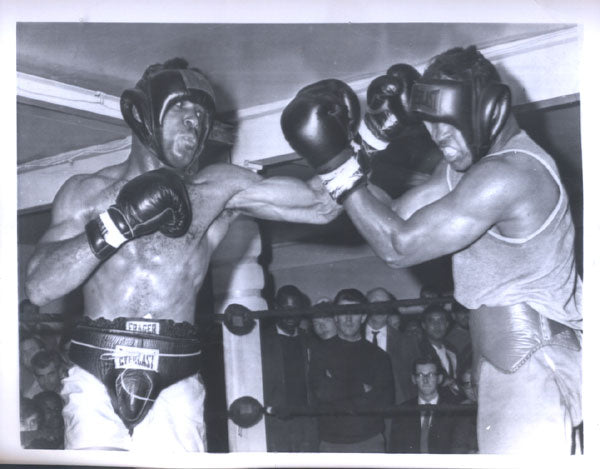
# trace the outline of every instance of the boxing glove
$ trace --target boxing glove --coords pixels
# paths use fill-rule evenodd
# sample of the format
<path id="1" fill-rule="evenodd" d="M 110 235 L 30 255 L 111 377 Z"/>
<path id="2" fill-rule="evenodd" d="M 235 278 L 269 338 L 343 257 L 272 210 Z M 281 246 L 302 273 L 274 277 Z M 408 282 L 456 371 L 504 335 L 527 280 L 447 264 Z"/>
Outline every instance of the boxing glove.
<path id="1" fill-rule="evenodd" d="M 372 81 L 367 90 L 367 104 L 368 108 L 359 131 L 364 141 L 372 147 L 378 150 L 383 150 L 394 139 L 401 135 L 406 127 L 417 122 L 416 118 L 409 113 L 409 101 L 411 88 L 415 81 L 420 78 L 420 74 L 411 66 L 407 64 L 396 64 L 389 68 L 385 75 L 377 77 Z"/>
<path id="2" fill-rule="evenodd" d="M 360 118 L 360 106 L 356 94 L 346 83 L 335 79 L 328 79 L 314 83 L 300 90 L 296 96 L 283 110 L 281 118 L 281 127 L 284 135 L 290 146 L 314 168 L 328 191 L 337 202 L 341 204 L 350 192 L 366 182 L 366 175 L 357 158 L 360 145 L 356 139 Z"/>
<path id="3" fill-rule="evenodd" d="M 183 179 L 174 172 L 166 168 L 162 168 L 142 174 L 126 183 L 121 189 L 114 204 L 110 206 L 107 210 L 86 224 L 85 230 L 91 250 L 99 259 L 104 260 L 114 253 L 122 244 L 132 239 L 159 231 L 169 237 L 179 237 L 186 233 L 190 225 L 192 217 L 192 212 L 188 194 Z"/>

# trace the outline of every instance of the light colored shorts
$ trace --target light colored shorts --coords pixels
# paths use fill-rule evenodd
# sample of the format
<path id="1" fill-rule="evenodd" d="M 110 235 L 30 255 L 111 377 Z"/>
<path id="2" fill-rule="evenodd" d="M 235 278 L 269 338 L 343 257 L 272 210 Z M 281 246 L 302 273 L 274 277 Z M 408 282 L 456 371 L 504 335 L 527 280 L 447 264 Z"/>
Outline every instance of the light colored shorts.
<path id="1" fill-rule="evenodd" d="M 572 427 L 578 425 L 581 421 L 581 351 L 559 346 L 546 346 L 537 350 L 515 373 L 504 373 L 484 359 L 480 371 L 478 395 L 478 441 L 480 453 L 497 454 L 570 455 Z"/>
<path id="2" fill-rule="evenodd" d="M 91 374 L 77 366 L 73 366 L 64 380 L 61 395 L 65 403 L 63 414 L 65 425 L 65 449 L 108 449 L 153 452 L 185 452 L 205 452 L 205 429 L 203 413 L 205 393 L 204 387 L 198 374 L 186 378 L 162 390 L 144 419 L 135 427 L 132 436 L 115 411 L 105 386 Z"/>

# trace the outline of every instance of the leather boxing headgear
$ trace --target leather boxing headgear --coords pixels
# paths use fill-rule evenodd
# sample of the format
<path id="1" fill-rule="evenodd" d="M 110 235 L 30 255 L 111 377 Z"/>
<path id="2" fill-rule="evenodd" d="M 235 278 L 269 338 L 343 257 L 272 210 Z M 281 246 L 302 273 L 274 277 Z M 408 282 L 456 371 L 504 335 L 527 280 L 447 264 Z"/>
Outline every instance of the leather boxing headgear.
<path id="1" fill-rule="evenodd" d="M 413 84 L 410 103 L 410 111 L 414 113 L 426 121 L 447 123 L 460 130 L 476 161 L 487 154 L 491 146 L 502 129 L 510 113 L 511 99 L 510 87 L 496 80 L 488 80 L 486 84 L 476 70 L 463 72 L 464 78 L 459 80 L 447 79 L 422 78 Z"/>
<path id="2" fill-rule="evenodd" d="M 213 118 L 215 111 L 215 101 L 214 92 L 209 82 L 200 71 L 194 68 L 187 68 L 187 62 L 183 59 L 173 59 L 162 64 L 158 64 L 148 67 L 143 76 L 138 82 L 135 87 L 124 91 L 121 96 L 120 107 L 124 119 L 143 144 L 164 163 L 169 165 L 164 156 L 161 135 L 161 127 L 166 113 L 173 104 L 185 100 L 201 105 L 209 114 L 208 125 L 201 125 L 199 129 L 198 143 L 193 159 L 188 168 L 197 160 L 202 150 L 212 127 Z"/>

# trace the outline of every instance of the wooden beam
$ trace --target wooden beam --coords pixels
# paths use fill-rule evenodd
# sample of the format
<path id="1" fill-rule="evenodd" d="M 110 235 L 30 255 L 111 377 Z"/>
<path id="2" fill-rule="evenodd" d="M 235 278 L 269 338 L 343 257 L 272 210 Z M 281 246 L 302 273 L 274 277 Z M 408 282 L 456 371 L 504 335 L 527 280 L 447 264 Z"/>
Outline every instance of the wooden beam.
<path id="1" fill-rule="evenodd" d="M 17 102 L 59 112 L 65 112 L 83 116 L 89 118 L 95 115 L 98 119 L 128 127 L 123 120 L 120 109 L 120 98 L 98 91 L 91 90 L 28 74 L 17 72 Z M 215 120 L 209 139 L 214 142 L 232 146 L 236 138 L 233 125 Z"/>

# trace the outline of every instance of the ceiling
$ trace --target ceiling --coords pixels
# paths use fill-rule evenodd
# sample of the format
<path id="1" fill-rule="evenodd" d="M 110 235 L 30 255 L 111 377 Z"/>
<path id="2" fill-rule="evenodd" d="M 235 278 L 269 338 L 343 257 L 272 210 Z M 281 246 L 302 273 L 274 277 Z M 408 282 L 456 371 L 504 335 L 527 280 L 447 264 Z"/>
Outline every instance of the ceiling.
<path id="1" fill-rule="evenodd" d="M 177 56 L 183 57 L 206 73 L 216 90 L 218 111 L 222 120 L 235 121 L 235 111 L 292 97 L 299 88 L 313 81 L 332 77 L 353 81 L 385 71 L 391 64 L 399 62 L 422 63 L 434 55 L 450 47 L 474 44 L 483 47 L 563 28 L 562 24 L 400 24 L 151 24 L 74 22 L 70 23 L 18 23 L 17 28 L 17 71 L 117 96 L 137 81 L 147 66 Z M 92 145 L 104 143 L 127 136 L 129 132 L 122 122 L 66 109 L 51 109 L 39 103 L 20 100 L 17 111 L 18 137 L 18 162 L 21 163 Z"/>

